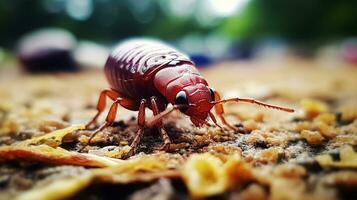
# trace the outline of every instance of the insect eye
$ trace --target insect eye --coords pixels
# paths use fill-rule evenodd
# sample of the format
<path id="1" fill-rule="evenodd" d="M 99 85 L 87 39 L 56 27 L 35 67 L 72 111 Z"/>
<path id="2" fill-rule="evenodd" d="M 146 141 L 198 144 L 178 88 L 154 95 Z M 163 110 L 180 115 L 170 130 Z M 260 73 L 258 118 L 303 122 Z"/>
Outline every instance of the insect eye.
<path id="1" fill-rule="evenodd" d="M 181 91 L 177 93 L 175 100 L 175 104 L 177 105 L 181 105 L 184 107 L 180 107 L 180 111 L 183 112 L 187 111 L 188 107 L 189 109 L 188 100 L 186 94 L 184 91 Z"/>
<path id="2" fill-rule="evenodd" d="M 210 92 L 211 100 L 214 101 L 215 101 L 215 94 L 213 89 L 211 88 L 209 88 Z"/>

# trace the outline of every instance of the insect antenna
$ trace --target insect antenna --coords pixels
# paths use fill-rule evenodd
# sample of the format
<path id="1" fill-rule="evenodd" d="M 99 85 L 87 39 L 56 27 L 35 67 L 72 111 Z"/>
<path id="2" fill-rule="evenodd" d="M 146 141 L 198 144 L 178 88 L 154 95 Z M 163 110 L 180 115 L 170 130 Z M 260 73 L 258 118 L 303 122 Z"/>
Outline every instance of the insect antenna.
<path id="1" fill-rule="evenodd" d="M 231 99 L 227 99 L 214 102 L 214 104 L 222 103 L 233 102 L 243 102 L 255 104 L 261 106 L 267 107 L 268 108 L 275 109 L 287 112 L 294 112 L 294 109 L 285 107 L 278 106 L 270 104 L 265 103 L 254 99 L 240 98 L 229 98 Z"/>

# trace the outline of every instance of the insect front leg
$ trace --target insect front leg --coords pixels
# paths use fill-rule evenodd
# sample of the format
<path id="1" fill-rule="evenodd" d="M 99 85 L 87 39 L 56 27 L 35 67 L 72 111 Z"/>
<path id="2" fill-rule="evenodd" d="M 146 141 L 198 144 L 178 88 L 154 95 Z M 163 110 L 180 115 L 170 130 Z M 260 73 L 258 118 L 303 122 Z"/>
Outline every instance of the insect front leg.
<path id="1" fill-rule="evenodd" d="M 170 146 L 171 142 L 169 137 L 167 133 L 162 127 L 162 121 L 160 118 L 160 121 L 156 123 L 156 127 L 157 127 L 162 139 L 164 143 L 164 145 L 160 148 L 166 151 L 170 149 Z M 158 107 L 157 100 L 155 97 L 152 97 L 151 100 L 151 107 L 153 111 L 154 116 L 158 115 L 160 112 Z"/>
<path id="2" fill-rule="evenodd" d="M 116 91 L 112 90 L 103 90 L 100 94 L 97 104 L 97 112 L 95 116 L 93 117 L 91 121 L 86 124 L 86 128 L 89 128 L 92 124 L 96 123 L 97 119 L 102 112 L 104 111 L 106 104 L 106 97 L 108 97 L 114 101 L 120 96 Z"/>
<path id="3" fill-rule="evenodd" d="M 140 103 L 138 115 L 138 123 L 139 129 L 137 132 L 135 137 L 130 146 L 131 148 L 129 152 L 121 158 L 125 159 L 135 154 L 137 148 L 142 138 L 144 133 L 145 121 L 145 114 L 146 100 L 144 99 L 142 99 Z"/>
<path id="4" fill-rule="evenodd" d="M 217 103 L 216 105 L 215 103 L 214 109 L 215 107 L 215 111 L 218 116 L 223 124 L 229 128 L 235 131 L 237 130 L 234 126 L 230 125 L 226 120 L 224 116 L 224 109 L 222 104 L 221 103 Z M 217 101 L 217 102 L 221 100 L 221 98 L 218 92 L 216 91 L 214 91 L 215 97 L 215 101 Z"/>
<path id="5" fill-rule="evenodd" d="M 109 126 L 109 125 L 113 123 L 116 117 L 117 110 L 118 106 L 123 99 L 121 98 L 117 98 L 113 103 L 110 108 L 108 114 L 106 118 L 106 122 L 94 131 L 91 135 L 87 143 L 81 150 L 83 150 L 86 146 L 90 144 L 92 139 L 101 131 L 105 128 Z"/>

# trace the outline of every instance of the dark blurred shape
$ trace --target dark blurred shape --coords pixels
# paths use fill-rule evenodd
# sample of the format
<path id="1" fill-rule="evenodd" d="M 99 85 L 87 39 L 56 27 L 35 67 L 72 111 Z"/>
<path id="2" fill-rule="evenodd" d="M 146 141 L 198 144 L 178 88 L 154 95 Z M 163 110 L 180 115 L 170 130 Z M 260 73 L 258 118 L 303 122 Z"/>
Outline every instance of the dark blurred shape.
<path id="1" fill-rule="evenodd" d="M 72 34 L 67 31 L 60 29 L 52 29 L 41 29 L 30 33 L 26 35 L 20 40 L 17 51 L 17 56 L 22 65 L 24 70 L 28 72 L 36 73 L 45 72 L 68 71 L 74 71 L 78 69 L 73 58 L 73 51 L 76 45 L 76 41 Z"/>
<path id="2" fill-rule="evenodd" d="M 350 39 L 343 43 L 341 50 L 342 57 L 344 60 L 345 61 L 352 64 L 357 64 L 357 38 L 353 39 Z"/>
<path id="3" fill-rule="evenodd" d="M 196 67 L 201 68 L 207 67 L 208 66 L 212 64 L 213 64 L 213 60 L 209 57 L 205 55 L 201 54 L 193 54 L 189 56 L 191 60 L 195 63 Z"/>
<path id="4" fill-rule="evenodd" d="M 301 46 L 295 46 L 295 47 L 292 51 L 295 55 L 301 57 L 301 58 L 310 59 L 314 58 L 316 53 L 315 48 L 312 46 L 307 45 L 303 45 Z"/>
<path id="5" fill-rule="evenodd" d="M 231 59 L 248 60 L 254 58 L 255 54 L 255 48 L 253 43 L 249 41 L 238 41 L 230 48 L 229 57 Z"/>

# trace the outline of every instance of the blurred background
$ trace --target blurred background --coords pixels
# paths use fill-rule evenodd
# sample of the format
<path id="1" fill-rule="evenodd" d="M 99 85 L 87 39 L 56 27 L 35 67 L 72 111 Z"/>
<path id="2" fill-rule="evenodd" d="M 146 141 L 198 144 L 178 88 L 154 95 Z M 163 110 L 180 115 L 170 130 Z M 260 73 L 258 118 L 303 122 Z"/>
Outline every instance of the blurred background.
<path id="1" fill-rule="evenodd" d="M 290 0 L 170 0 L 124 0 L 120 1 L 108 0 L 1 0 L 0 5 L 0 68 L 17 66 L 12 63 L 19 61 L 26 70 L 36 72 L 56 69 L 71 70 L 78 69 L 78 66 L 102 67 L 111 48 L 124 39 L 135 37 L 148 37 L 160 39 L 173 45 L 189 55 L 200 67 L 208 66 L 214 63 L 230 60 L 279 59 L 288 56 L 298 57 L 304 59 L 319 59 L 353 65 L 357 65 L 357 1 L 351 0 Z M 52 65 L 47 70 L 46 65 Z"/>

